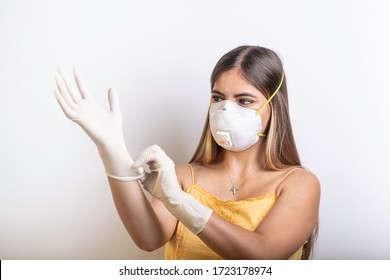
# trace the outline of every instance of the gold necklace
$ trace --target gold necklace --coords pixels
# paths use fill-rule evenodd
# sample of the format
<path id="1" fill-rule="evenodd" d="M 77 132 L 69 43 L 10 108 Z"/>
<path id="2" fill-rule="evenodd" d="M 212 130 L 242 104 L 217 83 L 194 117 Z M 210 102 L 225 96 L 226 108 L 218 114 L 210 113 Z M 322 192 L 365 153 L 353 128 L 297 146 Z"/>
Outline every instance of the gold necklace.
<path id="1" fill-rule="evenodd" d="M 238 185 L 234 184 L 234 183 L 228 170 L 224 164 L 222 162 L 222 164 L 226 171 L 231 182 L 232 186 L 230 190 L 228 191 L 231 191 L 234 196 L 239 190 Z M 245 178 L 255 171 L 257 170 L 255 169 L 253 170 L 252 170 L 245 175 L 241 181 L 240 184 L 244 181 Z"/>

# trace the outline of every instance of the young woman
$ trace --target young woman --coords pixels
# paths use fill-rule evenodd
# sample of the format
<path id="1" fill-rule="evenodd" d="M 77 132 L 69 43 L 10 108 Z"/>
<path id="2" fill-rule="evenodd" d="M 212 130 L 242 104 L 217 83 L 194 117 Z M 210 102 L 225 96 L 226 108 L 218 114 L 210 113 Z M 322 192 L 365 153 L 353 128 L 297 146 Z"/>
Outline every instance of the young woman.
<path id="1" fill-rule="evenodd" d="M 123 138 L 121 116 L 115 90 L 109 89 L 110 112 L 105 112 L 92 100 L 76 69 L 74 75 L 79 93 L 75 90 L 66 74 L 61 68 L 56 76 L 57 84 L 54 94 L 67 117 L 79 124 L 96 144 L 107 174 L 116 208 L 130 236 L 141 249 L 152 251 L 165 245 L 165 259 L 306 259 L 310 257 L 316 234 L 320 196 L 320 184 L 315 175 L 302 167 L 294 140 L 289 115 L 286 79 L 280 59 L 274 52 L 266 48 L 253 46 L 241 46 L 227 53 L 218 61 L 211 75 L 211 95 L 209 112 L 199 145 L 190 163 L 176 166 L 160 147 L 155 145 L 146 149 L 134 161 L 127 151 Z M 141 188 L 151 193 L 154 198 L 149 202 Z"/>

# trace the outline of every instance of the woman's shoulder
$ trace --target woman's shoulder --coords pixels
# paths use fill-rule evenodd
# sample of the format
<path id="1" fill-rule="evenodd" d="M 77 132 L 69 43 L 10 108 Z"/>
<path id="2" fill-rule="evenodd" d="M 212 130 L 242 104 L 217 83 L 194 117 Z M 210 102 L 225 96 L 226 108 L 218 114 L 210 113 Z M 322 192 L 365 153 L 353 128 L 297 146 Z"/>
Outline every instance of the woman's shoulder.
<path id="1" fill-rule="evenodd" d="M 284 173 L 285 174 L 277 190 L 277 196 L 283 193 L 293 193 L 296 195 L 309 195 L 318 196 L 320 193 L 320 182 L 317 176 L 313 173 L 307 169 L 300 167 L 290 167 L 285 170 Z"/>
<path id="2" fill-rule="evenodd" d="M 195 181 L 195 173 L 197 177 L 202 174 L 205 170 L 206 172 L 210 170 L 210 167 L 203 165 L 200 163 L 194 162 L 189 163 L 177 164 L 176 163 L 175 169 L 178 180 L 180 183 L 183 190 L 184 190 Z"/>
<path id="3" fill-rule="evenodd" d="M 187 164 L 189 163 L 184 163 L 180 164 L 176 164 L 175 169 L 177 177 L 178 180 L 183 190 L 185 191 L 188 186 L 192 184 L 195 180 L 194 176 L 199 173 L 200 170 L 203 169 L 201 164 L 195 163 Z"/>
<path id="4" fill-rule="evenodd" d="M 195 171 L 193 173 L 205 171 L 209 171 L 213 169 L 214 165 L 210 164 L 208 165 L 204 165 L 198 162 L 190 162 L 192 163 L 187 163 L 177 164 L 176 167 L 176 171 L 183 172 L 191 173 L 191 170 Z"/>

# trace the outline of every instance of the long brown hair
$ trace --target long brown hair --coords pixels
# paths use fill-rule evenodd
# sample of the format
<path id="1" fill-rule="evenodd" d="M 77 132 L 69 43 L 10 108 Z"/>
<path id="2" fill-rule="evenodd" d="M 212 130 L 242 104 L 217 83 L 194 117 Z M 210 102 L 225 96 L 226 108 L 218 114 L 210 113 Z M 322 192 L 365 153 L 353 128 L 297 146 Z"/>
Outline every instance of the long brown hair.
<path id="1" fill-rule="evenodd" d="M 279 85 L 282 79 L 284 72 L 281 60 L 275 52 L 267 48 L 256 46 L 240 46 L 230 51 L 221 57 L 215 66 L 211 75 L 211 90 L 221 74 L 234 68 L 239 68 L 240 72 L 244 78 L 261 92 L 268 99 L 272 95 Z M 265 131 L 266 136 L 265 143 L 265 155 L 266 169 L 275 171 L 280 170 L 293 166 L 301 166 L 301 162 L 298 153 L 293 135 L 289 112 L 286 77 L 285 76 L 280 89 L 269 104 L 271 108 L 271 117 L 268 126 Z M 209 124 L 209 114 L 207 117 L 199 144 L 190 162 L 198 162 L 202 164 L 206 164 L 214 162 L 218 157 L 222 149 L 215 141 L 212 136 Z M 302 259 L 308 259 L 311 257 L 312 249 L 317 234 L 317 225 L 314 231 L 309 238 L 308 242 L 304 245 Z"/>

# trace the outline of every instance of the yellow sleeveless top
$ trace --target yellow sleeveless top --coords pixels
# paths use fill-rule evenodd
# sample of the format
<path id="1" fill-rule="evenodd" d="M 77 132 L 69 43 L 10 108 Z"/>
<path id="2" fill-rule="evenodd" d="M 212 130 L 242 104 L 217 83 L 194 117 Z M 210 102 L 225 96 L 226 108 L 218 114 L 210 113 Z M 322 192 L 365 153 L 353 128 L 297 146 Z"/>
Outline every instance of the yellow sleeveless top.
<path id="1" fill-rule="evenodd" d="M 253 231 L 257 228 L 274 204 L 276 200 L 276 192 L 259 197 L 236 201 L 229 200 L 227 201 L 221 201 L 203 188 L 195 184 L 193 169 L 191 165 L 192 183 L 187 188 L 186 192 L 190 194 L 201 203 L 211 209 L 220 216 L 229 222 L 237 225 L 248 230 Z M 202 240 L 190 231 L 179 221 L 176 230 L 172 238 L 165 246 L 165 259 L 170 260 L 222 260 L 223 258 L 210 249 Z M 303 246 L 288 259 L 301 259 Z M 281 180 L 278 185 L 279 186 L 288 175 L 299 168 L 296 168 L 289 171 Z"/>

